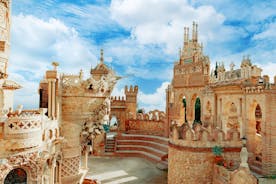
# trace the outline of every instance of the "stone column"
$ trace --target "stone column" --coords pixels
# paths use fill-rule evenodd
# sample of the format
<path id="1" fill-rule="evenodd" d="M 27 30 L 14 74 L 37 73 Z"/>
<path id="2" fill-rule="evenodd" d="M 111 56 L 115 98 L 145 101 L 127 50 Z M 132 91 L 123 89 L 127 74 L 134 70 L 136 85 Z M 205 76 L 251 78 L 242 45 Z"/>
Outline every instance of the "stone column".
<path id="1" fill-rule="evenodd" d="M 51 105 L 52 99 L 51 101 L 52 97 L 51 92 L 52 91 L 51 87 L 52 88 L 51 82 L 52 81 L 48 80 L 48 117 L 51 117 L 52 113 L 52 103 Z"/>
<path id="2" fill-rule="evenodd" d="M 51 83 L 52 87 L 52 93 L 51 91 L 52 95 L 51 94 L 52 100 L 51 98 L 52 103 L 51 101 L 52 108 L 51 111 L 52 109 L 52 114 L 51 115 L 53 118 L 54 120 L 56 117 L 55 113 L 56 115 L 55 111 L 56 112 L 55 106 L 56 108 L 56 96 L 55 91 L 56 93 L 55 82 L 57 81 L 53 80 L 51 81 L 52 85 Z"/>

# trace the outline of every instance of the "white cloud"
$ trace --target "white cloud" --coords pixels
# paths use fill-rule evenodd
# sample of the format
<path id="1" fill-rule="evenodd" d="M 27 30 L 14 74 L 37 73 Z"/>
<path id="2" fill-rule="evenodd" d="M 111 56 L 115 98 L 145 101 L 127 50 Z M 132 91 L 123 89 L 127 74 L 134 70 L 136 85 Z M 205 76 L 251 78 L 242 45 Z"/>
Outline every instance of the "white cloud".
<path id="1" fill-rule="evenodd" d="M 276 27 L 276 23 L 272 23 L 266 28 L 268 29 L 264 29 L 266 30 L 258 34 L 254 35 L 253 39 L 257 40 L 262 39 L 275 39 L 276 37 L 276 31 L 275 33 Z"/>
<path id="2" fill-rule="evenodd" d="M 124 0 L 112 0 L 110 9 L 112 18 L 125 27 L 132 30 L 132 37 L 137 39 L 140 44 L 166 44 L 166 53 L 174 53 L 178 52 L 178 47 L 182 46 L 183 36 L 183 27 L 187 26 L 191 27 L 192 20 L 198 21 L 200 32 L 205 34 L 200 34 L 200 39 L 204 42 L 215 40 L 218 41 L 223 37 L 223 41 L 230 39 L 236 31 L 226 27 L 221 26 L 224 20 L 224 16 L 216 11 L 212 6 L 201 6 L 194 8 L 185 1 L 181 0 L 165 1 L 160 2 L 155 0 L 142 0 L 138 1 Z"/>
<path id="3" fill-rule="evenodd" d="M 27 103 L 27 107 L 33 108 L 37 107 L 38 103 L 37 88 L 38 90 L 39 82 L 47 69 L 51 68 L 51 62 L 56 61 L 60 63 L 59 70 L 66 73 L 77 73 L 81 68 L 88 73 L 91 65 L 95 66 L 97 62 L 97 58 L 94 54 L 97 49 L 87 41 L 79 36 L 78 32 L 73 28 L 66 26 L 62 21 L 52 18 L 45 20 L 40 19 L 31 15 L 22 15 L 13 16 L 12 33 L 11 54 L 10 65 L 9 63 L 10 78 L 21 84 L 24 88 L 16 92 L 15 100 L 16 104 L 15 105 Z"/>
<path id="4" fill-rule="evenodd" d="M 142 92 L 139 92 L 138 97 L 139 108 L 143 108 L 147 111 L 158 109 L 164 111 L 165 111 L 166 101 L 166 93 L 165 91 L 170 83 L 168 82 L 163 82 L 159 88 L 157 88 L 155 92 L 151 94 L 146 94 Z"/>

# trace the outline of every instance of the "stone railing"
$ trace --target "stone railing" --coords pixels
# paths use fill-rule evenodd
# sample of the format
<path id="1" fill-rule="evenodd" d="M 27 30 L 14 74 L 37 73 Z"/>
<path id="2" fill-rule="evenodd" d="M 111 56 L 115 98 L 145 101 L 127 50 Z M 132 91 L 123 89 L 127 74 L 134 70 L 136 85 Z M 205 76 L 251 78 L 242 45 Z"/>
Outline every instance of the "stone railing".
<path id="1" fill-rule="evenodd" d="M 8 114 L 7 122 L 5 124 L 5 136 L 6 134 L 10 134 L 27 133 L 33 131 L 37 131 L 42 129 L 42 115 L 40 111 L 33 110 L 31 111 L 23 111 L 19 114 L 13 113 L 15 114 Z"/>
<path id="2" fill-rule="evenodd" d="M 24 111 L 19 110 L 14 112 L 10 112 L 6 114 L 6 120 L 0 123 L 0 126 L 2 126 L 2 131 L 0 128 L 0 137 L 1 135 L 5 145 L 6 151 L 21 151 L 26 149 L 35 148 L 43 144 L 43 141 L 46 142 L 49 140 L 52 141 L 58 137 L 59 137 L 59 133 L 58 122 L 55 120 L 50 120 L 44 115 L 46 110 L 47 109 L 41 109 L 37 110 L 22 110 Z"/>
<path id="3" fill-rule="evenodd" d="M 178 125 L 173 125 L 171 135 L 170 142 L 174 144 L 175 145 L 183 146 L 196 147 L 206 147 L 211 148 L 215 146 L 228 147 L 232 147 L 241 148 L 242 146 L 241 140 L 240 137 L 240 133 L 236 130 L 230 130 L 226 133 L 221 130 L 222 129 L 216 128 L 210 128 L 208 129 L 203 127 L 199 124 L 192 128 L 187 124 L 185 124 L 180 127 L 176 126 Z"/>

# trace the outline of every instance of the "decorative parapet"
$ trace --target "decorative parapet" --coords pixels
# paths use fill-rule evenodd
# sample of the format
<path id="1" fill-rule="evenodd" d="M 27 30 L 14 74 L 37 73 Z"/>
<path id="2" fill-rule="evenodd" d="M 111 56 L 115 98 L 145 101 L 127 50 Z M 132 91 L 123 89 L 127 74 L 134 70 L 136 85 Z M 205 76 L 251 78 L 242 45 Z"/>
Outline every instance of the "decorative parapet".
<path id="1" fill-rule="evenodd" d="M 170 139 L 170 142 L 175 145 L 180 146 L 195 148 L 211 148 L 215 146 L 225 147 L 240 148 L 242 147 L 242 143 L 240 139 L 240 133 L 236 130 L 230 130 L 226 133 L 222 131 L 223 130 L 217 128 L 207 129 L 203 127 L 200 125 L 198 125 L 193 128 L 186 124 L 182 125 L 184 126 L 178 127 L 176 126 L 178 125 L 173 125 L 172 131 L 172 135 Z"/>
<path id="2" fill-rule="evenodd" d="M 254 86 L 252 87 L 245 87 L 244 89 L 245 93 L 262 93 L 264 89 L 264 86 Z"/>
<path id="3" fill-rule="evenodd" d="M 2 136 L 4 147 L 7 152 L 21 151 L 32 148 L 42 145 L 43 141 L 47 144 L 48 140 L 53 141 L 59 137 L 59 129 L 57 120 L 49 120 L 45 115 L 46 109 L 32 110 L 23 110 L 23 112 L 20 108 L 16 111 L 7 113 L 5 121 L 0 123 L 0 126 L 2 126 L 2 130 L 0 130 L 0 136 Z"/>
<path id="4" fill-rule="evenodd" d="M 155 111 L 151 111 L 147 113 L 137 113 L 136 115 L 136 119 L 139 120 L 154 121 L 164 121 L 166 117 L 166 115 L 163 111 L 153 110 Z"/>
<path id="5" fill-rule="evenodd" d="M 113 101 L 112 102 L 120 101 L 118 102 L 125 102 L 125 97 L 123 96 L 111 96 L 111 98 L 109 98 Z"/>
<path id="6" fill-rule="evenodd" d="M 27 111 L 25 110 L 20 113 L 21 114 L 13 113 L 8 114 L 8 118 L 6 123 L 5 124 L 5 134 L 12 134 L 25 133 L 33 131 L 37 131 L 42 129 L 42 120 L 43 116 L 41 111 L 35 110 L 31 110 Z"/>
<path id="7" fill-rule="evenodd" d="M 134 116 L 129 115 L 130 118 L 126 121 L 126 130 L 128 133 L 132 133 L 152 135 L 164 136 L 165 134 L 165 123 L 166 117 L 165 113 L 161 111 L 156 110 L 154 111 L 149 111 L 151 112 L 145 114 L 143 113 L 137 113 L 136 118 L 135 120 L 133 117 Z"/>
<path id="8" fill-rule="evenodd" d="M 92 76 L 86 80 L 82 80 L 82 75 L 63 75 L 61 78 L 61 83 L 63 96 L 85 96 L 98 97 L 102 97 L 109 96 L 112 91 L 112 90 L 116 83 L 119 78 L 112 72 L 110 73 L 109 73 L 105 76 L 101 76 L 101 78 L 99 79 L 94 79 L 93 76 Z"/>

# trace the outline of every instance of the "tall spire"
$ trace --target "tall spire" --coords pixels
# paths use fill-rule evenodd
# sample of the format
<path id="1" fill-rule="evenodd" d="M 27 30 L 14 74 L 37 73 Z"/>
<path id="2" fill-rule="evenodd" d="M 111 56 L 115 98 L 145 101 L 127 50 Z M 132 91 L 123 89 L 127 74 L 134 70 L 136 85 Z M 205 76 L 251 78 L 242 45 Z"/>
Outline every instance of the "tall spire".
<path id="1" fill-rule="evenodd" d="M 196 23 L 195 36 L 195 40 L 197 43 L 198 37 L 198 24 Z"/>
<path id="2" fill-rule="evenodd" d="M 193 21 L 192 37 L 192 40 L 195 42 L 197 42 L 198 38 L 198 24 L 194 22 L 196 21 Z"/>
<path id="3" fill-rule="evenodd" d="M 193 24 L 192 27 L 193 25 L 192 30 L 192 40 L 195 41 L 195 22 L 193 20 Z"/>
<path id="4" fill-rule="evenodd" d="M 102 48 L 101 50 L 100 63 L 103 64 L 104 60 L 104 53 Z"/>

